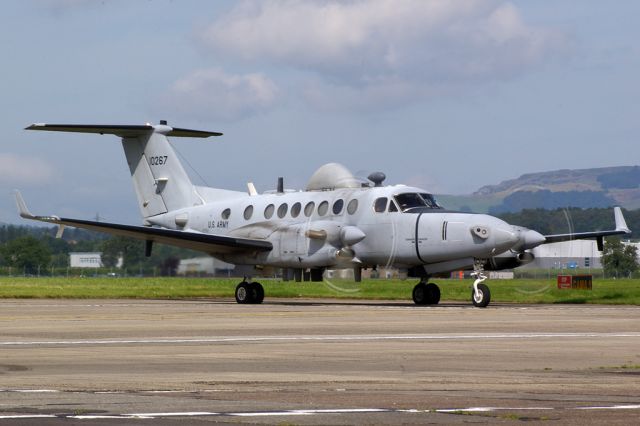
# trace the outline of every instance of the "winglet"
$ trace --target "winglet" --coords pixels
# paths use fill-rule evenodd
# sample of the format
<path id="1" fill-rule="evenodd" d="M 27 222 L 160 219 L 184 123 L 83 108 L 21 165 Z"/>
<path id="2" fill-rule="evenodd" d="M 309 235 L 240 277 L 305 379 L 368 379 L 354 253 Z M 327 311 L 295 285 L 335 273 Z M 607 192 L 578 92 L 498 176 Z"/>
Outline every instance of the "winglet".
<path id="1" fill-rule="evenodd" d="M 631 230 L 628 228 L 620 207 L 614 207 L 614 211 L 615 221 L 616 231 L 622 231 L 626 233 L 631 233 Z"/>
<path id="2" fill-rule="evenodd" d="M 21 191 L 15 190 L 15 194 L 16 202 L 19 214 L 22 218 L 29 219 L 34 219 L 35 217 L 28 209 L 24 200 L 20 192 Z"/>

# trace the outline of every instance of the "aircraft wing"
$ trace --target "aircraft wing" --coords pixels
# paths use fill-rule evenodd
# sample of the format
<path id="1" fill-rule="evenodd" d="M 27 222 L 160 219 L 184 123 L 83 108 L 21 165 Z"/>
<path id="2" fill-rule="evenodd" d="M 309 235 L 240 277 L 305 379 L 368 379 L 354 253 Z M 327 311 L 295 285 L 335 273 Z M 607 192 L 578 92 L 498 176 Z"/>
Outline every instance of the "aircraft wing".
<path id="1" fill-rule="evenodd" d="M 270 251 L 273 247 L 271 243 L 265 240 L 229 237 L 227 236 L 207 234 L 193 231 L 182 231 L 158 228 L 74 219 L 51 216 L 37 216 L 30 213 L 20 193 L 16 191 L 16 200 L 20 216 L 24 218 L 65 226 L 69 226 L 147 241 L 156 242 L 204 252 L 211 254 L 244 253 Z"/>
<path id="2" fill-rule="evenodd" d="M 614 207 L 615 224 L 616 228 L 614 230 L 574 233 L 563 234 L 545 235 L 545 240 L 543 244 L 582 239 L 591 239 L 596 238 L 598 241 L 599 250 L 601 249 L 603 237 L 608 236 L 630 234 L 631 230 L 628 228 L 620 207 Z"/>

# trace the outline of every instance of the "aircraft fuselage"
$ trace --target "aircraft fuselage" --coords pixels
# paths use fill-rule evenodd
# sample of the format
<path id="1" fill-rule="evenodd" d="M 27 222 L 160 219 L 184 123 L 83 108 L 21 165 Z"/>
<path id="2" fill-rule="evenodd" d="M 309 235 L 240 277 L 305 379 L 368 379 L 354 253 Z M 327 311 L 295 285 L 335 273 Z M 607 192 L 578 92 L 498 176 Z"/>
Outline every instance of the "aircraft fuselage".
<path id="1" fill-rule="evenodd" d="M 179 210 L 147 219 L 147 223 L 167 228 L 238 237 L 269 240 L 273 245 L 273 251 L 252 254 L 211 254 L 233 264 L 256 264 L 290 268 L 347 267 L 351 265 L 372 266 L 379 265 L 409 268 L 418 265 L 428 265 L 427 272 L 434 273 L 471 267 L 475 258 L 489 258 L 509 250 L 519 240 L 512 226 L 497 218 L 487 215 L 445 211 L 437 205 L 409 207 L 401 205 L 397 196 L 421 194 L 430 197 L 427 191 L 402 185 L 380 187 L 346 188 L 322 191 L 288 191 L 280 193 L 269 193 L 251 196 L 240 192 L 224 200 Z"/>

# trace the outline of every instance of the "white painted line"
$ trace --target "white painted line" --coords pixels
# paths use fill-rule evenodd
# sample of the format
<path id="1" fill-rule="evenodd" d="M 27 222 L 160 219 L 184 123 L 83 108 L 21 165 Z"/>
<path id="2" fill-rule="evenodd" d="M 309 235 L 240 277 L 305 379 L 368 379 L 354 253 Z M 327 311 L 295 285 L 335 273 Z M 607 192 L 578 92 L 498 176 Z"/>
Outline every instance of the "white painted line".
<path id="1" fill-rule="evenodd" d="M 620 410 L 631 409 L 635 410 L 640 409 L 640 405 L 616 405 L 614 406 L 604 406 L 582 407 L 576 407 L 576 409 L 583 410 Z"/>
<path id="2" fill-rule="evenodd" d="M 370 408 L 361 408 L 359 409 L 319 409 L 299 410 L 295 410 L 297 411 L 314 414 L 335 413 L 358 413 L 381 412 L 386 412 L 395 411 L 390 409 Z"/>
<path id="3" fill-rule="evenodd" d="M 447 409 L 437 409 L 433 411 L 441 413 L 470 412 L 485 412 L 500 411 L 509 410 L 522 411 L 526 410 L 535 411 L 556 410 L 558 408 L 546 407 L 468 407 L 470 408 Z"/>
<path id="4" fill-rule="evenodd" d="M 400 413 L 421 414 L 440 413 L 444 414 L 461 413 L 483 413 L 497 411 L 524 411 L 547 410 L 617 410 L 621 409 L 640 410 L 640 405 L 631 404 L 625 405 L 578 407 L 563 407 L 559 408 L 545 407 L 475 407 L 440 409 L 427 410 L 407 409 L 361 408 L 311 409 L 271 411 L 241 412 L 171 412 L 139 413 L 88 415 L 52 415 L 32 414 L 8 415 L 0 416 L 0 420 L 5 419 L 28 419 L 51 418 L 66 418 L 83 420 L 106 419 L 150 419 L 184 417 L 227 416 L 234 417 L 258 417 L 281 416 L 308 416 L 324 414 L 351 414 L 374 413 Z"/>
<path id="5" fill-rule="evenodd" d="M 167 412 L 165 413 L 136 413 L 124 414 L 121 416 L 130 417 L 137 417 L 135 418 L 142 417 L 148 418 L 163 417 L 182 417 L 205 416 L 216 416 L 222 413 L 210 412 Z"/>
<path id="6" fill-rule="evenodd" d="M 43 346 L 98 345 L 120 345 L 137 344 L 141 345 L 164 344 L 204 344 L 227 343 L 258 343 L 281 342 L 317 342 L 330 341 L 334 342 L 353 341 L 372 341 L 405 340 L 423 341 L 440 340 L 513 340 L 565 338 L 595 338 L 599 339 L 610 338 L 640 338 L 640 333 L 634 332 L 612 332 L 608 333 L 521 333 L 481 334 L 432 334 L 410 335 L 329 335 L 307 336 L 246 336 L 210 337 L 186 339 L 182 338 L 136 339 L 103 339 L 59 340 L 33 341 L 10 341 L 0 342 L 0 346 Z"/>
<path id="7" fill-rule="evenodd" d="M 133 418 L 144 419 L 142 418 L 148 419 L 152 419 L 152 417 L 130 417 L 119 415 L 70 415 L 68 416 L 64 416 L 65 419 L 78 419 L 83 420 L 106 419 L 120 419 Z"/>
<path id="8" fill-rule="evenodd" d="M 297 411 L 290 411 L 258 412 L 234 413 L 222 413 L 226 416 L 241 417 L 258 417 L 281 416 L 306 416 L 314 414 L 302 411 Z"/>
<path id="9" fill-rule="evenodd" d="M 47 418 L 55 418 L 58 416 L 54 415 L 41 415 L 31 414 L 28 414 L 24 415 L 0 415 L 0 419 L 28 419 Z"/>

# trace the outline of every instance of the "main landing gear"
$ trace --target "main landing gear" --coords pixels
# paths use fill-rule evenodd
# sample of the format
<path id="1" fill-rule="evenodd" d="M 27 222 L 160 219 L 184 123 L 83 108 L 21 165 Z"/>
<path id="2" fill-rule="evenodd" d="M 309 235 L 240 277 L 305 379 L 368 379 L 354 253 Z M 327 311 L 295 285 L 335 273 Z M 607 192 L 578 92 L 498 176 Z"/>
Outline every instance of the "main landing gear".
<path id="1" fill-rule="evenodd" d="M 264 288 L 260 283 L 256 282 L 251 282 L 243 281 L 237 285 L 235 292 L 235 299 L 238 304 L 259 304 L 263 302 L 264 298 Z"/>
<path id="2" fill-rule="evenodd" d="M 428 283 L 423 280 L 414 287 L 412 295 L 413 296 L 413 300 L 416 305 L 435 305 L 439 303 L 440 299 L 440 290 L 438 286 L 434 283 Z"/>

